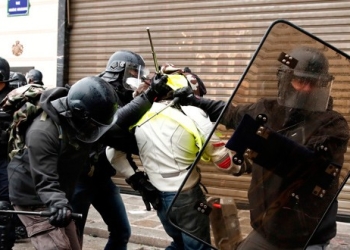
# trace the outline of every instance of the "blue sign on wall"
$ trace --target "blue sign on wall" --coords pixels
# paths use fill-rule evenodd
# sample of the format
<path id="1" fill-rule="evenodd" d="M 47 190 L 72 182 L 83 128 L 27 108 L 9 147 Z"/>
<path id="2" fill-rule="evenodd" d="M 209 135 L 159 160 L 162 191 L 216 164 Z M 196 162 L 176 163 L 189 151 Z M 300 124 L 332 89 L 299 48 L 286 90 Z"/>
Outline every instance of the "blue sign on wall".
<path id="1" fill-rule="evenodd" d="M 8 0 L 8 8 L 7 10 L 8 16 L 28 15 L 29 9 L 29 0 Z"/>

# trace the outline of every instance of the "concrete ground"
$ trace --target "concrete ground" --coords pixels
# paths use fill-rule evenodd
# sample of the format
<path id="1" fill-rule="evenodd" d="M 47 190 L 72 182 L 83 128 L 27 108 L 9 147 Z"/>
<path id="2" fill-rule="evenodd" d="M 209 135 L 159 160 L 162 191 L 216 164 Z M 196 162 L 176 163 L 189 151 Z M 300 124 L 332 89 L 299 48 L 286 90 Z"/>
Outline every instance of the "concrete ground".
<path id="1" fill-rule="evenodd" d="M 106 238 L 96 237 L 89 235 L 85 235 L 84 239 L 84 243 L 83 250 L 100 250 L 104 249 L 105 243 L 106 245 L 107 239 Z M 35 249 L 32 245 L 29 239 L 25 239 L 27 240 L 22 240 L 17 242 L 14 247 L 13 250 L 35 250 Z M 149 246 L 144 245 L 140 244 L 130 243 L 128 245 L 128 250 L 159 250 L 163 248 L 160 248 Z"/>
<path id="2" fill-rule="evenodd" d="M 128 250 L 158 250 L 163 249 L 171 243 L 171 238 L 166 234 L 154 210 L 150 211 L 146 211 L 142 200 L 140 196 L 121 194 L 127 210 L 128 216 L 132 229 L 132 235 L 128 246 Z M 98 213 L 93 207 L 91 207 L 86 224 L 84 240 L 83 250 L 103 250 L 106 243 L 108 235 L 107 227 Z M 350 223 L 339 222 L 337 223 L 338 231 L 337 236 L 332 240 L 330 245 L 326 250 L 350 250 Z M 249 233 L 251 229 L 249 223 L 249 212 L 246 210 L 241 210 L 239 213 L 241 228 L 243 236 Z M 16 243 L 13 250 L 34 250 L 29 240 L 23 240 Z"/>

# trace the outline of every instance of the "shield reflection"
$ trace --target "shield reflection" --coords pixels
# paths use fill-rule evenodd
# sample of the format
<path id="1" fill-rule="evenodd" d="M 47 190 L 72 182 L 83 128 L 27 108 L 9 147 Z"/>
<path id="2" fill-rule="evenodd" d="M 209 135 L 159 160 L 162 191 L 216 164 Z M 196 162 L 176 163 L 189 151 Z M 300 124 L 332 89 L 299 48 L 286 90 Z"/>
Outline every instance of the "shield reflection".
<path id="1" fill-rule="evenodd" d="M 233 155 L 232 162 L 243 170 L 238 173 L 221 173 L 211 165 L 203 165 L 200 161 L 202 150 L 191 167 L 168 211 L 168 217 L 172 224 L 187 234 L 215 249 L 248 249 L 252 249 L 250 243 L 260 237 L 266 249 L 304 249 L 309 245 L 325 242 L 331 239 L 335 233 L 335 219 L 337 212 L 337 197 L 348 179 L 350 164 L 344 161 L 348 145 L 350 108 L 348 101 L 350 94 L 350 57 L 341 51 L 286 20 L 277 20 L 269 28 L 221 114 L 216 121 L 211 136 L 220 135 Z M 194 204 L 193 208 L 209 217 L 210 223 L 211 242 L 205 242 L 183 226 L 178 225 L 173 214 L 177 207 L 177 202 L 183 191 L 188 189 L 188 177 L 199 168 L 212 169 L 212 175 L 202 175 L 201 183 L 208 189 L 206 204 Z M 211 176 L 221 175 L 220 192 L 212 185 Z M 233 187 L 242 187 L 246 190 L 238 194 L 232 192 Z M 246 202 L 244 209 L 236 197 Z M 248 229 L 242 227 L 243 222 L 251 225 Z M 210 142 L 209 137 L 204 145 L 208 146 Z"/>

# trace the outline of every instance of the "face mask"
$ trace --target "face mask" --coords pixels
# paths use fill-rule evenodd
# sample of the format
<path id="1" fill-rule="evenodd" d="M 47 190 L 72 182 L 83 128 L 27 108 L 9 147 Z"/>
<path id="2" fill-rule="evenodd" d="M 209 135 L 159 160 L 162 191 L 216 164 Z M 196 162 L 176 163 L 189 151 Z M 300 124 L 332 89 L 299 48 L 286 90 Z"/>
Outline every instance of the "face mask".
<path id="1" fill-rule="evenodd" d="M 130 78 L 127 78 L 126 82 L 129 87 L 133 90 L 135 90 L 139 87 L 141 83 L 141 79 L 136 78 L 132 77 L 128 77 Z"/>

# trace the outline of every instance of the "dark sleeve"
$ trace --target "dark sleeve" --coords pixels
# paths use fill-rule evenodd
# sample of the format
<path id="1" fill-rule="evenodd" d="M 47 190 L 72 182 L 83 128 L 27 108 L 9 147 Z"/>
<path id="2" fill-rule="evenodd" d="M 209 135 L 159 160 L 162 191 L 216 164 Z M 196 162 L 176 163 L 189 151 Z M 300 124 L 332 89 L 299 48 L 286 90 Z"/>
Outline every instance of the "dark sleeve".
<path id="1" fill-rule="evenodd" d="M 115 149 L 123 152 L 137 155 L 139 154 L 136 139 L 134 133 L 130 133 L 120 128 L 119 126 L 115 125 L 109 130 L 105 133 L 101 139 L 103 144 L 107 146 L 109 146 Z"/>
<path id="2" fill-rule="evenodd" d="M 340 165 L 342 165 L 344 161 L 344 155 L 347 150 L 347 146 L 349 138 L 349 127 L 347 122 L 343 116 L 338 113 L 333 111 L 323 113 L 322 118 L 321 125 L 315 132 L 308 141 L 307 147 L 313 149 L 320 145 L 326 146 L 328 150 L 325 153 L 327 158 L 328 158 Z M 317 120 L 317 117 L 313 118 Z"/>
<path id="3" fill-rule="evenodd" d="M 213 100 L 205 98 L 194 98 L 192 105 L 200 108 L 208 113 L 209 116 L 211 121 L 213 122 L 217 121 L 218 118 L 226 104 L 226 102 L 222 101 Z"/>
<path id="4" fill-rule="evenodd" d="M 59 176 L 57 167 L 60 148 L 60 142 L 58 138 L 58 133 L 50 133 L 50 131 L 46 131 L 39 129 L 30 129 L 26 136 L 31 174 L 36 187 L 36 190 L 42 202 L 48 206 L 55 204 L 67 204 L 68 202 L 66 195 L 61 189 L 59 181 Z"/>
<path id="5" fill-rule="evenodd" d="M 257 114 L 266 112 L 264 104 L 262 99 L 258 101 L 258 102 L 250 104 L 242 104 L 235 106 L 232 105 L 232 104 L 227 107 L 220 121 L 221 124 L 225 125 L 227 129 L 236 129 L 237 127 L 240 123 L 245 114 L 248 114 L 254 118 L 255 118 Z"/>
<path id="6" fill-rule="evenodd" d="M 118 109 L 117 113 L 118 117 L 116 124 L 120 128 L 127 131 L 130 126 L 135 124 L 147 111 L 151 108 L 152 104 L 148 99 L 144 93 L 134 98 L 131 102 L 124 106 Z"/>

